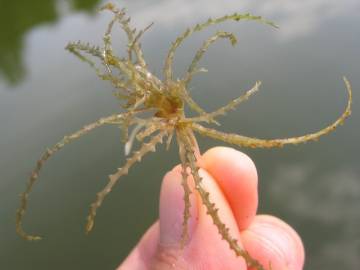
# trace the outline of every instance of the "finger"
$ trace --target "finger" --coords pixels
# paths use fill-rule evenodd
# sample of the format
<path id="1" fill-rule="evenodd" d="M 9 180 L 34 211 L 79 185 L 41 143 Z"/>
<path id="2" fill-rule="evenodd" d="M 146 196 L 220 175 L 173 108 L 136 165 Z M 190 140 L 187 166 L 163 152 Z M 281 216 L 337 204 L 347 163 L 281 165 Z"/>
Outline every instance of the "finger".
<path id="1" fill-rule="evenodd" d="M 278 270 L 299 270 L 303 269 L 304 261 L 304 248 L 301 240 L 297 233 L 286 223 L 275 217 L 267 215 L 260 215 L 255 217 L 255 218 L 251 225 L 245 230 L 241 232 L 241 238 L 244 246 L 247 251 L 264 266 L 268 269 L 271 263 L 271 269 Z"/>
<path id="2" fill-rule="evenodd" d="M 116 270 L 148 270 L 152 262 L 156 252 L 159 240 L 159 223 L 157 222 L 151 226 L 141 239 L 137 245 L 130 253 L 123 263 Z"/>
<path id="3" fill-rule="evenodd" d="M 178 166 L 166 174 L 163 180 L 161 188 L 160 197 L 159 215 L 160 217 L 160 242 L 163 247 L 168 247 L 175 248 L 179 247 L 183 230 L 184 212 L 185 203 L 184 202 L 184 192 L 181 183 L 182 179 L 181 172 L 181 168 Z M 190 194 L 190 218 L 187 223 L 188 235 L 191 236 L 196 226 L 198 214 L 198 209 L 196 196 Z"/>
<path id="4" fill-rule="evenodd" d="M 258 192 L 257 188 L 258 180 L 256 168 L 253 162 L 247 155 L 232 148 L 224 147 L 216 147 L 209 150 L 203 155 L 201 165 L 206 171 L 210 173 L 217 183 L 224 194 L 232 210 L 238 225 L 240 231 L 246 229 L 255 217 L 258 204 Z"/>
<path id="5" fill-rule="evenodd" d="M 181 177 L 180 168 L 178 166 L 164 177 L 160 195 L 160 242 L 154 260 L 153 269 L 193 269 L 246 269 L 244 261 L 236 256 L 229 248 L 228 244 L 222 239 L 206 209 L 202 204 L 200 197 L 196 192 L 191 195 L 191 217 L 188 224 L 189 228 L 188 240 L 182 249 L 180 243 L 182 230 L 184 202 L 183 197 L 184 193 L 181 184 Z M 237 225 L 227 202 L 221 191 L 213 178 L 206 171 L 200 170 L 200 174 L 203 179 L 202 182 L 203 187 L 210 193 L 210 198 L 219 210 L 219 215 L 222 221 L 229 227 L 231 236 L 238 239 L 240 238 L 240 234 L 237 228 Z M 192 181 L 191 176 L 188 180 Z"/>

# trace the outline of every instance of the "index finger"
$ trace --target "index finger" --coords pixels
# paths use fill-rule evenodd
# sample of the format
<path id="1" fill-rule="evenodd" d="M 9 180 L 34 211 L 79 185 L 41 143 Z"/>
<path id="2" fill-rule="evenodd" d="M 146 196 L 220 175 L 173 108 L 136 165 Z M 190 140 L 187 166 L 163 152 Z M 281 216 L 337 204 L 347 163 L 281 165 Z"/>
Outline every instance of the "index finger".
<path id="1" fill-rule="evenodd" d="M 201 166 L 215 179 L 227 200 L 233 213 L 240 231 L 245 229 L 248 227 L 255 217 L 258 205 L 258 179 L 255 165 L 249 157 L 243 153 L 232 148 L 224 147 L 216 147 L 209 150 L 202 155 Z"/>

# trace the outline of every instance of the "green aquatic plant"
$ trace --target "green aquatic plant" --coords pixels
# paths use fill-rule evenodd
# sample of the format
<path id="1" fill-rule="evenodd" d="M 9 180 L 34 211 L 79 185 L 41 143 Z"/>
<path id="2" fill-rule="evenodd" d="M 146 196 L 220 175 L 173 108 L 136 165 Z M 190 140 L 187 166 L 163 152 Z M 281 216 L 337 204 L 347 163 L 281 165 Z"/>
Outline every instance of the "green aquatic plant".
<path id="1" fill-rule="evenodd" d="M 165 61 L 163 73 L 164 77 L 163 81 L 159 79 L 149 71 L 141 49 L 140 38 L 152 24 L 142 30 L 138 31 L 130 26 L 130 18 L 126 16 L 125 10 L 116 8 L 113 4 L 109 3 L 100 9 L 112 12 L 114 16 L 108 25 L 103 38 L 103 47 L 95 46 L 80 41 L 68 44 L 66 49 L 94 68 L 98 76 L 103 80 L 109 81 L 114 87 L 114 95 L 119 101 L 125 112 L 102 118 L 65 137 L 52 147 L 47 149 L 38 161 L 31 175 L 25 191 L 21 196 L 20 207 L 17 212 L 16 225 L 17 233 L 27 240 L 40 240 L 40 237 L 27 234 L 22 227 L 22 220 L 28 204 L 28 196 L 39 175 L 41 168 L 48 159 L 67 144 L 78 139 L 92 130 L 104 125 L 115 125 L 122 129 L 126 155 L 132 153 L 123 166 L 110 175 L 108 183 L 97 195 L 95 200 L 90 207 L 85 230 L 87 234 L 93 229 L 95 216 L 104 199 L 110 192 L 121 176 L 126 175 L 131 167 L 149 152 L 155 152 L 155 147 L 165 139 L 168 148 L 174 135 L 176 136 L 182 169 L 182 185 L 184 192 L 184 205 L 181 246 L 186 242 L 188 231 L 188 221 L 190 217 L 190 202 L 191 190 L 189 181 L 193 181 L 194 191 L 198 193 L 220 235 L 229 245 L 236 255 L 244 258 L 248 266 L 258 269 L 264 269 L 262 265 L 254 259 L 238 245 L 237 240 L 230 235 L 229 230 L 219 216 L 217 207 L 211 200 L 210 195 L 203 186 L 199 171 L 197 151 L 198 147 L 195 133 L 228 143 L 243 147 L 262 148 L 281 147 L 286 144 L 298 144 L 317 139 L 322 136 L 336 129 L 351 113 L 352 92 L 350 82 L 344 76 L 344 80 L 348 95 L 348 101 L 346 109 L 336 121 L 319 131 L 301 136 L 281 139 L 259 139 L 221 131 L 207 127 L 201 124 L 218 124 L 216 118 L 225 114 L 257 92 L 262 82 L 256 82 L 252 88 L 226 105 L 212 112 L 207 112 L 196 103 L 189 94 L 188 86 L 194 75 L 205 70 L 197 67 L 199 62 L 209 47 L 219 39 L 227 39 L 233 46 L 237 42 L 235 34 L 227 32 L 217 32 L 206 40 L 196 53 L 184 77 L 180 79 L 174 79 L 172 69 L 175 51 L 182 43 L 189 36 L 210 26 L 227 21 L 256 21 L 275 27 L 277 26 L 259 16 L 236 13 L 208 20 L 184 31 L 171 45 Z M 119 24 L 126 34 L 128 39 L 126 57 L 120 57 L 115 54 L 112 45 L 112 31 L 115 23 Z M 194 117 L 186 117 L 184 111 L 185 105 L 198 114 Z M 135 139 L 142 143 L 139 149 L 132 152 L 131 148 Z"/>

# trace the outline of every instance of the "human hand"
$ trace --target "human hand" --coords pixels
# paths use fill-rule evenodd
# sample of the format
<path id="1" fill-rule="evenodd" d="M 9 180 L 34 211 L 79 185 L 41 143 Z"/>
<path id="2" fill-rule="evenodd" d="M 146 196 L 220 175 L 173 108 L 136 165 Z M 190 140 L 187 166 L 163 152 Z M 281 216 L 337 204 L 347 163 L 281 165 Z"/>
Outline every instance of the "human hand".
<path id="1" fill-rule="evenodd" d="M 258 202 L 257 183 L 257 172 L 254 164 L 246 155 L 231 148 L 217 147 L 209 150 L 200 158 L 199 164 L 204 186 L 210 194 L 210 198 L 219 210 L 220 217 L 230 230 L 232 237 L 238 238 L 238 243 L 267 269 L 280 270 L 302 270 L 304 262 L 304 250 L 301 240 L 295 231 L 288 225 L 276 217 L 265 215 L 256 215 Z M 221 237 L 201 201 L 195 191 L 191 197 L 191 217 L 188 222 L 189 238 L 184 247 L 180 247 L 182 228 L 184 203 L 181 182 L 181 168 L 178 166 L 164 176 L 160 197 L 160 220 L 151 226 L 131 253 L 119 267 L 118 270 L 183 269 L 230 270 L 237 270 L 246 269 L 246 265 L 243 259 L 235 256 L 235 254 Z"/>

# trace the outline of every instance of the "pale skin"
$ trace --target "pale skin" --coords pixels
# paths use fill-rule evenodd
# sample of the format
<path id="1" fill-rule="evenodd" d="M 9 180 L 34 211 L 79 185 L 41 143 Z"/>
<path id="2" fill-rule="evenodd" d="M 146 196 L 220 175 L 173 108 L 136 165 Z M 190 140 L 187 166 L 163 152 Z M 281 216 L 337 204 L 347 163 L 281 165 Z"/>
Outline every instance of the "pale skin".
<path id="1" fill-rule="evenodd" d="M 273 216 L 256 214 L 258 205 L 258 179 L 255 165 L 248 156 L 232 148 L 220 147 L 215 147 L 203 154 L 199 161 L 200 174 L 203 178 L 204 185 L 211 195 L 212 200 L 219 209 L 219 214 L 223 222 L 230 228 L 230 232 L 238 241 L 242 248 L 246 250 L 267 269 L 278 270 L 303 270 L 304 258 L 304 250 L 302 242 L 298 235 L 291 227 L 281 220 Z M 160 197 L 160 219 L 150 227 L 133 250 L 117 270 L 163 270 L 172 269 L 217 270 L 221 269 L 232 270 L 243 270 L 247 269 L 243 259 L 235 256 L 228 246 L 227 242 L 223 241 L 196 192 L 191 194 L 191 217 L 189 221 L 189 237 L 182 249 L 180 245 L 182 229 L 184 203 L 181 182 L 181 166 L 177 166 L 166 174 L 163 180 Z"/>

